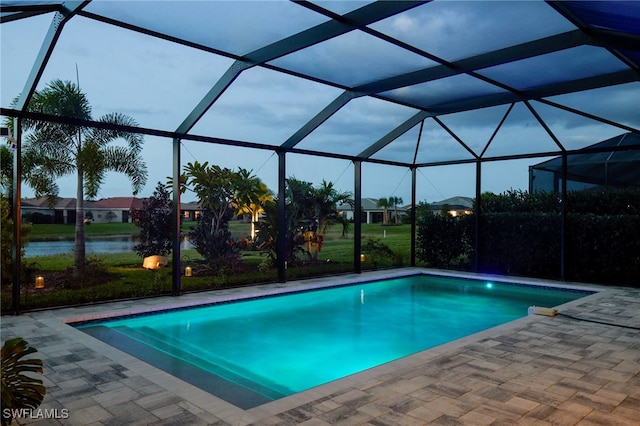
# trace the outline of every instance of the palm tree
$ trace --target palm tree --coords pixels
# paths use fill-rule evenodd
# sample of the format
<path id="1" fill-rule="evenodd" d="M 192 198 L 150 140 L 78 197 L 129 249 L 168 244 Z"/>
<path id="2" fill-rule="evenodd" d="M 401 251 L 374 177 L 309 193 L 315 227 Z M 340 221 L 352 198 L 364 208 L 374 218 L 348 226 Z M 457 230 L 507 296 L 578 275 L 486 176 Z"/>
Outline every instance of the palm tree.
<path id="1" fill-rule="evenodd" d="M 273 194 L 263 182 L 256 175 L 251 175 L 252 171 L 247 170 L 240 167 L 237 173 L 237 181 L 235 187 L 236 192 L 234 204 L 238 215 L 250 214 L 251 218 L 251 231 L 250 236 L 253 241 L 255 238 L 255 225 L 258 220 L 260 214 L 264 209 L 266 201 L 273 201 Z"/>
<path id="2" fill-rule="evenodd" d="M 350 192 L 340 192 L 335 189 L 332 182 L 327 182 L 323 180 L 320 186 L 314 189 L 314 214 L 318 221 L 318 235 L 323 235 L 327 228 L 337 223 L 343 223 L 337 210 L 337 206 L 344 203 L 353 204 Z"/>
<path id="3" fill-rule="evenodd" d="M 404 200 L 400 197 L 395 196 L 391 196 L 388 200 L 390 205 L 389 206 L 389 207 L 394 206 L 395 223 L 397 226 L 399 217 L 398 214 L 398 205 L 402 204 Z"/>
<path id="4" fill-rule="evenodd" d="M 381 207 L 384 209 L 383 212 L 383 225 L 386 225 L 388 222 L 388 213 L 387 209 L 391 206 L 390 200 L 386 198 L 382 198 L 377 201 L 376 205 L 377 207 Z"/>
<path id="5" fill-rule="evenodd" d="M 105 178 L 107 172 L 113 171 L 125 174 L 131 181 L 134 196 L 145 186 L 147 178 L 147 168 L 140 156 L 144 136 L 117 130 L 79 127 L 69 124 L 30 120 L 24 120 L 25 135 L 23 150 L 23 169 L 25 176 L 25 182 L 33 188 L 37 197 L 47 195 L 52 204 L 59 193 L 57 179 L 75 173 L 77 178 L 74 258 L 77 273 L 83 272 L 85 263 L 84 204 L 85 196 L 89 199 L 96 197 L 99 189 Z M 28 106 L 28 111 L 91 121 L 91 108 L 86 95 L 80 90 L 79 86 L 67 81 L 54 80 L 43 89 L 35 92 Z M 111 113 L 98 118 L 99 122 L 123 126 L 138 126 L 132 117 L 118 113 Z M 113 145 L 117 141 L 123 141 L 124 144 Z"/>
<path id="6" fill-rule="evenodd" d="M 322 247 L 324 232 L 331 226 L 337 223 L 342 223 L 344 227 L 344 221 L 337 211 L 337 206 L 342 203 L 353 203 L 348 192 L 339 192 L 334 188 L 333 183 L 324 181 L 316 188 L 309 182 L 290 177 L 286 181 L 285 208 L 286 228 L 281 232 L 285 232 L 286 246 L 287 252 L 282 254 L 290 265 L 296 264 L 299 260 L 298 255 L 307 256 L 308 260 L 316 260 Z M 259 232 L 257 237 L 262 246 L 267 250 L 273 261 L 277 255 L 275 243 L 279 231 L 278 226 L 278 219 L 277 200 L 265 202 L 265 215 L 258 223 Z M 315 241 L 315 250 L 311 248 L 311 242 L 304 234 L 308 232 Z M 307 247 L 303 249 L 302 245 L 307 243 Z"/>
<path id="7" fill-rule="evenodd" d="M 327 182 L 323 180 L 320 186 L 314 187 L 311 183 L 300 181 L 294 178 L 289 178 L 287 182 L 292 195 L 290 197 L 299 210 L 298 219 L 316 224 L 311 231 L 316 242 L 315 251 L 307 250 L 308 254 L 312 260 L 316 260 L 321 250 L 325 231 L 332 225 L 342 222 L 337 209 L 338 205 L 344 203 L 352 203 L 351 194 L 347 192 L 340 192 L 334 187 L 332 182 Z"/>

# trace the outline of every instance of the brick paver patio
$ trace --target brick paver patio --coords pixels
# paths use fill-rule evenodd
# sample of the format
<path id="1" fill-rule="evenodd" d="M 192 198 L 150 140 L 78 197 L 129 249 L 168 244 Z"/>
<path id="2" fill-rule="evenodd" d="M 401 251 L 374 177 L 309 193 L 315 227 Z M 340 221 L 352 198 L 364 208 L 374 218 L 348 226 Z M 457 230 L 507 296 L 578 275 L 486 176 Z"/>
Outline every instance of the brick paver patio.
<path id="1" fill-rule="evenodd" d="M 41 408 L 66 419 L 20 419 L 22 424 L 105 425 L 422 425 L 640 425 L 640 289 L 610 288 L 562 306 L 558 317 L 530 316 L 300 393 L 247 410 L 243 410 L 89 336 L 65 323 L 71 319 L 90 318 L 243 297 L 261 292 L 282 292 L 295 287 L 322 286 L 337 280 L 332 278 L 186 295 L 176 298 L 160 298 L 36 312 L 15 317 L 2 316 L 2 340 L 20 335 L 36 348 L 45 365 L 46 396 Z M 341 280 L 364 280 L 401 273 L 386 271 L 347 276 Z"/>

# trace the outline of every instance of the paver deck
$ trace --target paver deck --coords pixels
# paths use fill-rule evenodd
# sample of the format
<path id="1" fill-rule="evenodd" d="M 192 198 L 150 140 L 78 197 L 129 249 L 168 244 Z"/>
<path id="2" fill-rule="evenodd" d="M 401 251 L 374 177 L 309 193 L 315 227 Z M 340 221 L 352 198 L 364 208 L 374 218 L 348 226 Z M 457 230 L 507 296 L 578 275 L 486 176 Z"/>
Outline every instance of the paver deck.
<path id="1" fill-rule="evenodd" d="M 600 292 L 561 306 L 559 316 L 551 317 L 534 315 L 296 394 L 247 410 L 243 410 L 87 335 L 69 325 L 68 321 L 205 303 L 267 293 L 279 293 L 302 287 L 331 285 L 337 281 L 361 281 L 415 272 L 416 268 L 400 271 L 388 271 L 228 290 L 52 310 L 2 317 L 2 341 L 19 335 L 39 350 L 37 354 L 44 362 L 47 395 L 35 418 L 21 418 L 21 424 L 58 425 L 379 425 L 640 425 L 640 289 L 599 286 Z"/>

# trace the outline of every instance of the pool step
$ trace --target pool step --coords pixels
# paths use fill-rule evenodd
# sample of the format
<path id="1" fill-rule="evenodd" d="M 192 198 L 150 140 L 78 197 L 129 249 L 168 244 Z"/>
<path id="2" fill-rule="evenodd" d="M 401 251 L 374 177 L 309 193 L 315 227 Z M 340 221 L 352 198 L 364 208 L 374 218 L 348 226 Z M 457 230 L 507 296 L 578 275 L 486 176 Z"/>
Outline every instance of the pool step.
<path id="1" fill-rule="evenodd" d="M 201 355 L 202 350 L 191 346 L 165 334 L 151 328 L 145 327 L 133 329 L 119 325 L 115 330 L 165 353 L 168 356 L 185 361 L 201 369 L 256 392 L 270 399 L 277 399 L 289 395 L 292 391 L 261 376 L 240 367 L 212 354 Z"/>
<path id="2" fill-rule="evenodd" d="M 99 325 L 88 327 L 79 327 L 82 331 L 156 367 L 203 390 L 243 409 L 250 409 L 274 400 L 262 394 L 187 363 L 177 363 L 175 358 L 146 344 L 108 327 Z"/>

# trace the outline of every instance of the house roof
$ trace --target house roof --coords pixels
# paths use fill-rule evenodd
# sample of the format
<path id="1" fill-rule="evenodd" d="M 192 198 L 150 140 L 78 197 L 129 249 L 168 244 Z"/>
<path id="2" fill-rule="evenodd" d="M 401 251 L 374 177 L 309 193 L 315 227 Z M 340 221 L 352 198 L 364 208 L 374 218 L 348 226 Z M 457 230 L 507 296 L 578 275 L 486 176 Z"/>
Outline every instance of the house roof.
<path id="1" fill-rule="evenodd" d="M 21 200 L 22 207 L 38 208 L 49 209 L 49 201 L 47 197 L 40 197 L 36 198 L 30 198 Z M 57 198 L 57 200 L 55 208 L 66 209 L 75 209 L 76 199 L 74 198 Z"/>
<path id="2" fill-rule="evenodd" d="M 441 210 L 446 207 L 451 210 L 468 210 L 472 209 L 473 205 L 473 199 L 469 197 L 457 196 L 434 202 L 429 204 L 429 210 Z"/>
<path id="3" fill-rule="evenodd" d="M 141 209 L 143 204 L 144 199 L 133 197 L 111 197 L 102 199 L 88 203 L 87 207 L 99 209 L 109 209 L 126 210 L 130 210 Z"/>
<path id="4" fill-rule="evenodd" d="M 186 203 L 181 203 L 181 210 L 200 210 L 201 208 L 199 202 L 184 202 Z"/>
<path id="5" fill-rule="evenodd" d="M 377 205 L 379 199 L 371 198 L 362 198 L 361 206 L 363 210 L 368 211 L 378 211 L 383 212 L 381 211 L 385 210 Z M 343 203 L 337 207 L 337 210 L 342 211 L 351 211 L 355 208 L 353 206 L 347 203 Z M 398 209 L 402 209 L 404 208 L 398 205 Z"/>

